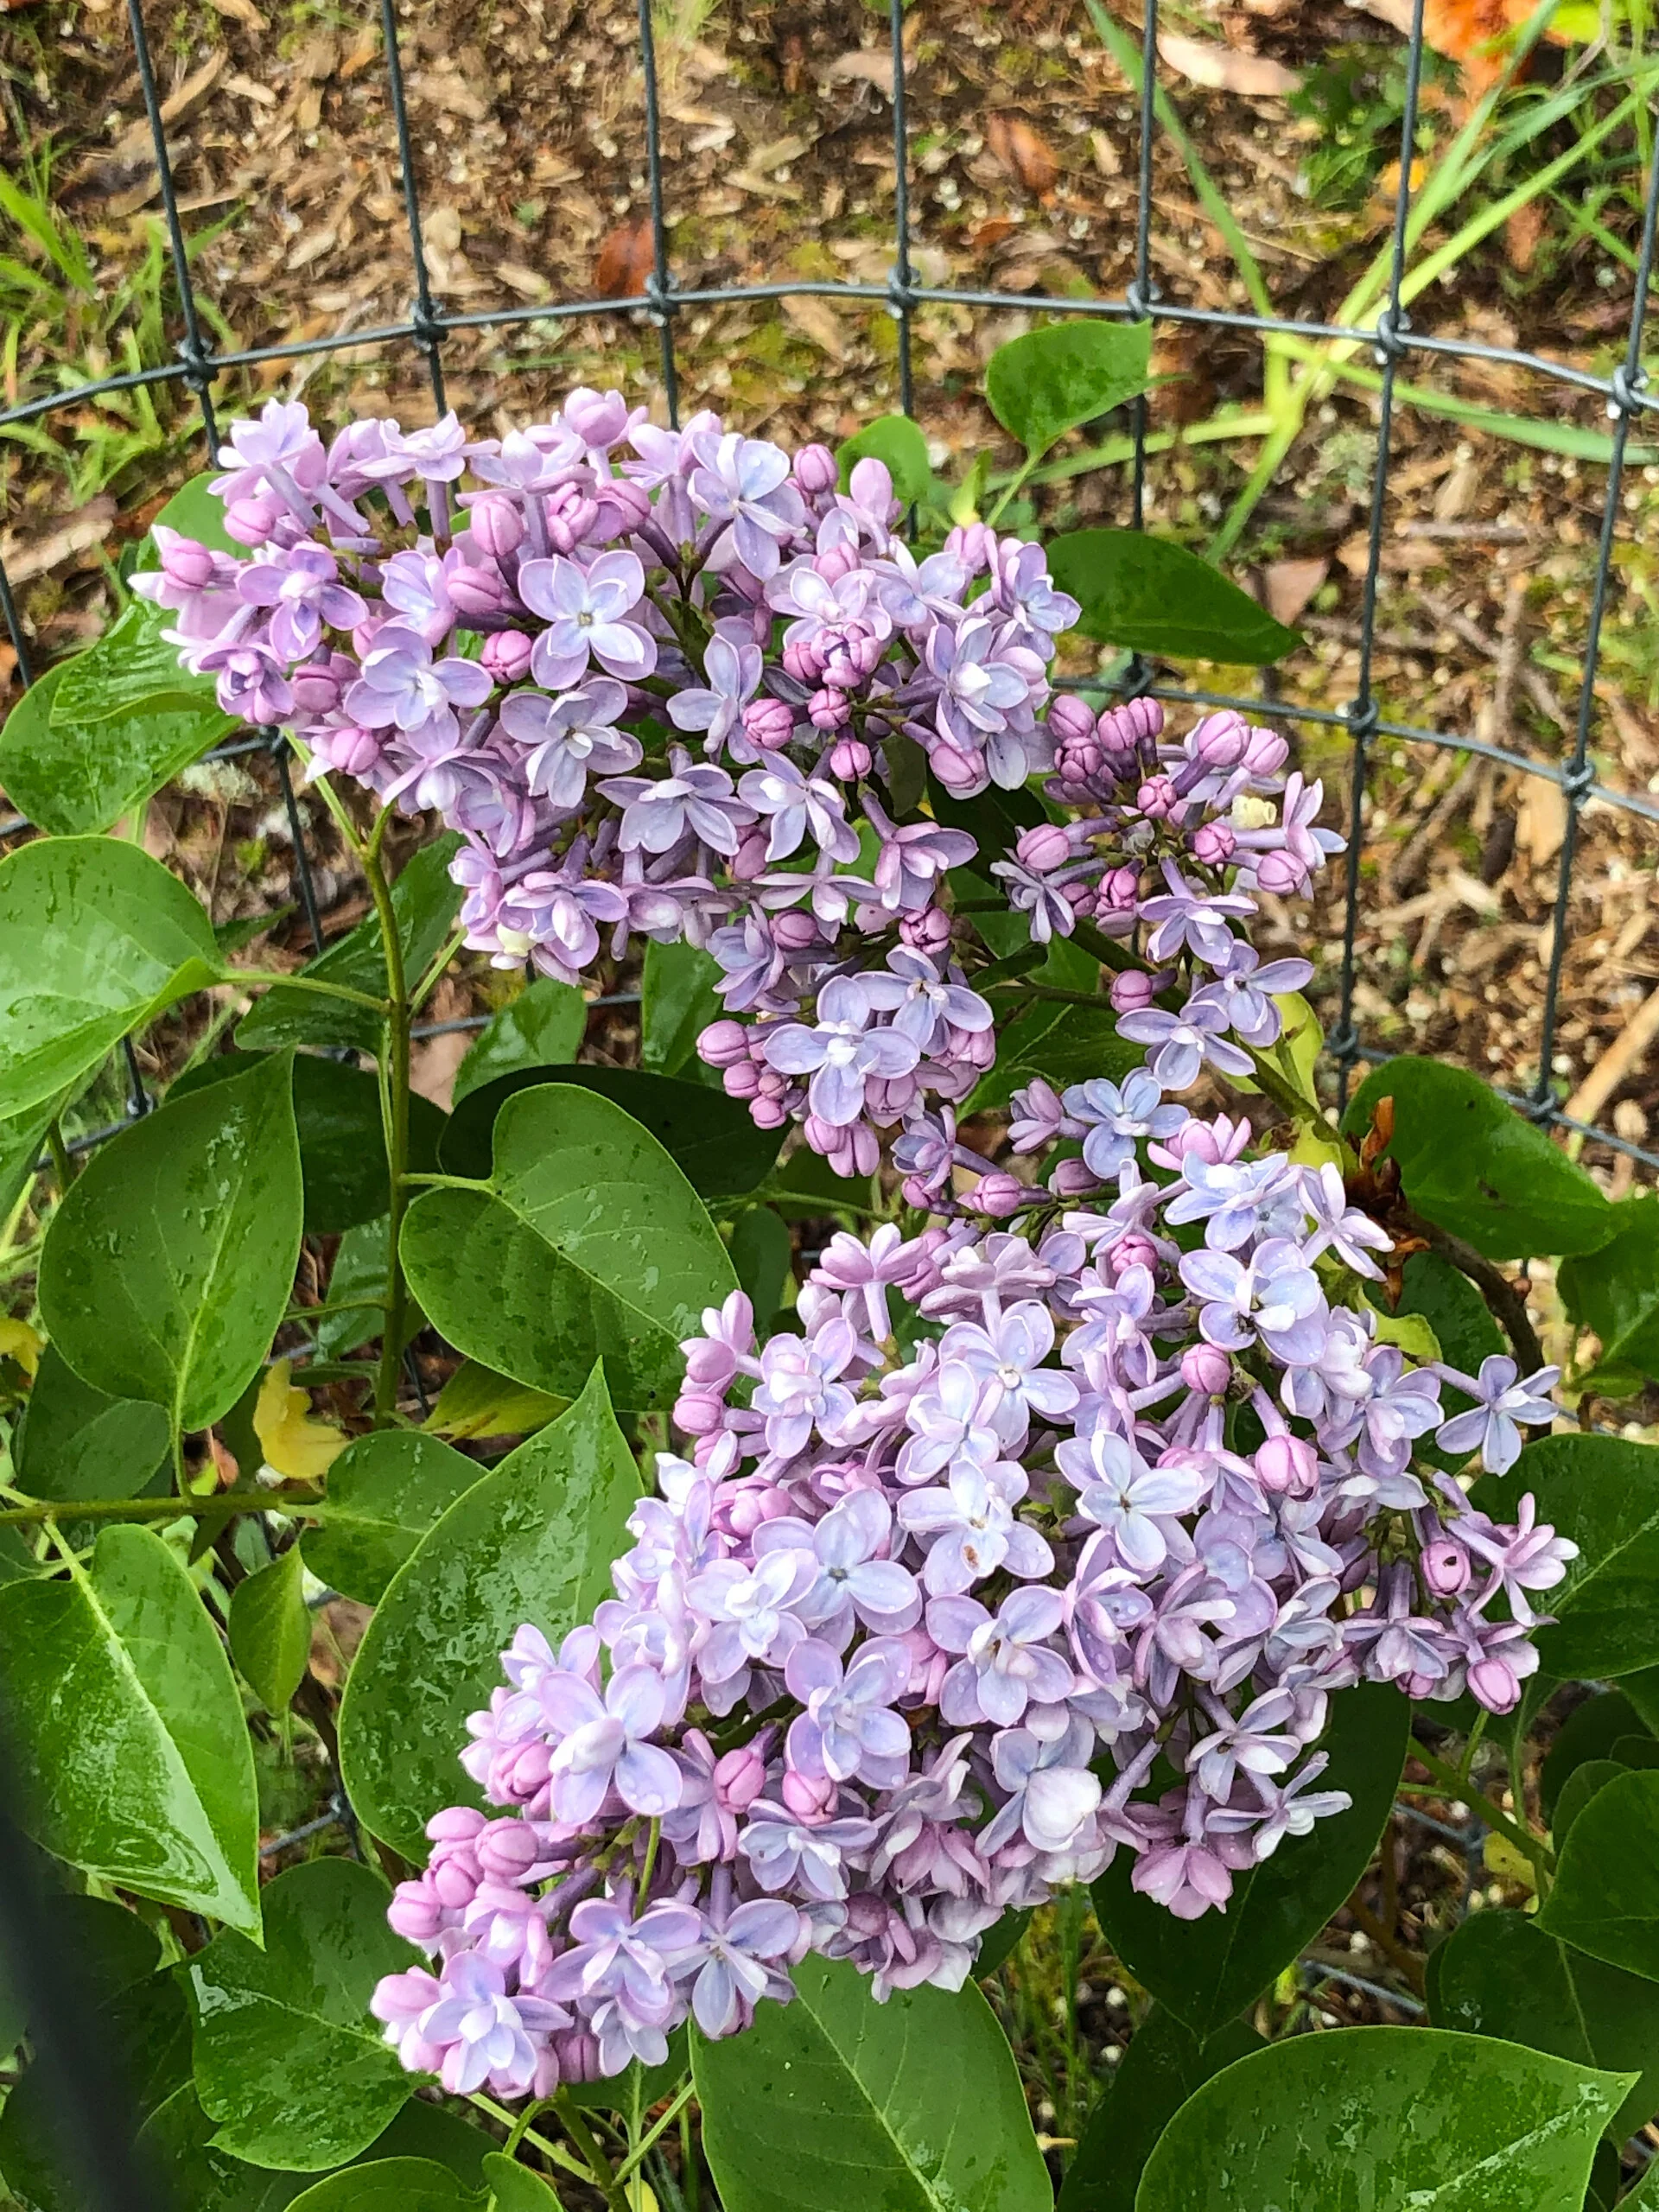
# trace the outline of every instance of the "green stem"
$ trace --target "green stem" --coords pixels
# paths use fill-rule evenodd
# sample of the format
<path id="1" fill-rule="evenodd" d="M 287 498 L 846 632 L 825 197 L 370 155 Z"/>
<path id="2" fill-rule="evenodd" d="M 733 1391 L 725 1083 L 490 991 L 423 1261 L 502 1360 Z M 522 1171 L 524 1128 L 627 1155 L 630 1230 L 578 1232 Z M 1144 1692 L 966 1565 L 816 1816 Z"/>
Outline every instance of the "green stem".
<path id="1" fill-rule="evenodd" d="M 1483 1707 L 1479 1712 L 1465 1744 L 1463 1756 L 1459 1763 L 1459 1770 L 1467 1779 L 1471 1771 L 1475 1757 L 1484 1737 L 1490 1716 L 1487 1710 Z"/>
<path id="2" fill-rule="evenodd" d="M 407 986 L 403 947 L 390 888 L 381 861 L 381 849 L 391 814 L 383 811 L 364 855 L 365 870 L 383 941 L 388 989 L 383 1044 L 379 1060 L 384 1124 L 390 1175 L 385 1325 L 374 1395 L 375 1427 L 385 1427 L 394 1420 L 408 1293 L 398 1250 L 402 1224 L 408 1203 L 407 1175 L 410 1154 L 410 1071 L 412 1010 Z"/>
<path id="3" fill-rule="evenodd" d="M 616 2177 L 620 2183 L 626 2182 L 659 2138 L 685 2109 L 695 2092 L 695 2083 L 688 2082 L 663 2114 L 618 2170 Z"/>
<path id="4" fill-rule="evenodd" d="M 388 1013 L 387 1002 L 345 986 L 334 984 L 301 972 L 291 974 L 234 969 L 228 972 L 227 980 L 238 983 L 276 988 L 293 988 L 346 1001 L 383 1016 Z"/>
<path id="5" fill-rule="evenodd" d="M 514 2122 L 504 2148 L 504 2154 L 511 2158 L 514 2156 L 520 2144 L 529 2133 L 537 2115 L 550 2106 L 550 2099 L 542 2098 L 531 2101 L 524 2107 Z"/>
<path id="6" fill-rule="evenodd" d="M 444 972 L 465 943 L 467 930 L 463 927 L 455 930 L 429 966 L 410 996 L 411 1013 L 419 1013 Z"/>
<path id="7" fill-rule="evenodd" d="M 638 1917 L 645 1906 L 650 1885 L 653 1873 L 661 1834 L 661 1819 L 653 1817 L 651 1821 L 647 1834 L 646 1848 L 635 1897 L 634 1916 Z"/>
<path id="8" fill-rule="evenodd" d="M 1301 1091 L 1265 1053 L 1247 1046 L 1252 1064 L 1251 1081 L 1297 1124 L 1328 1129 L 1318 1102 Z"/>
<path id="9" fill-rule="evenodd" d="M 526 2142 L 559 2167 L 582 2180 L 591 2182 L 594 2175 L 561 2145 L 546 2137 L 524 2122 L 528 2115 L 517 2115 L 489 2096 L 474 2091 L 467 2100 L 486 2114 L 511 2127 L 520 2142 Z M 555 2101 L 543 2100 L 541 2105 L 531 2105 L 530 2113 Z"/>
<path id="10" fill-rule="evenodd" d="M 59 1189 L 60 1198 L 66 1197 L 77 1172 L 65 1141 L 60 1116 L 54 1116 L 48 1126 L 47 1141 Z"/>
<path id="11" fill-rule="evenodd" d="M 363 1310 L 385 1311 L 386 1301 L 383 1299 L 370 1297 L 354 1297 L 335 1301 L 332 1300 L 314 1306 L 292 1306 L 283 1317 L 283 1325 L 314 1321 L 333 1314 Z"/>
<path id="12" fill-rule="evenodd" d="M 560 2089 L 552 2101 L 555 2110 L 579 2153 L 588 2163 L 589 2177 L 602 2192 L 611 2212 L 630 2212 L 625 2190 L 612 2164 L 567 2089 Z"/>
<path id="13" fill-rule="evenodd" d="M 302 1497 L 275 1489 L 245 1492 L 223 1491 L 201 1497 L 188 1495 L 159 1497 L 77 1500 L 41 1500 L 0 1510 L 0 1526 L 45 1525 L 49 1530 L 60 1521 L 94 1520 L 169 1521 L 188 1517 L 207 1517 L 226 1510 L 276 1511 L 307 1519 L 325 1519 L 329 1510 L 324 1500 L 308 1494 Z"/>
<path id="14" fill-rule="evenodd" d="M 1471 1788 L 1465 1776 L 1440 1759 L 1414 1737 L 1408 1754 L 1421 1765 L 1458 1801 L 1468 1803 L 1487 1827 L 1505 1838 L 1539 1867 L 1548 1870 L 1554 1866 L 1554 1854 L 1546 1844 L 1516 1822 L 1483 1792 Z"/>
<path id="15" fill-rule="evenodd" d="M 488 1187 L 486 1179 L 467 1178 L 435 1173 L 421 1173 L 405 1172 L 399 1179 L 408 1188 L 453 1188 L 475 1191 Z"/>

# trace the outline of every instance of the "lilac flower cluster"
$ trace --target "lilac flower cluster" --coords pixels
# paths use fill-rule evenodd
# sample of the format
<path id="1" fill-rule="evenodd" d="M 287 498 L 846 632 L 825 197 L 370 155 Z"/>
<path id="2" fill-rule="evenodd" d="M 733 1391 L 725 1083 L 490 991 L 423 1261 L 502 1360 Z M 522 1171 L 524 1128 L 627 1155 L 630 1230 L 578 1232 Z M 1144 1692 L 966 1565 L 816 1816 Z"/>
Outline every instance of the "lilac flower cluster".
<path id="1" fill-rule="evenodd" d="M 849 1172 L 874 1166 L 874 1124 L 894 1122 L 929 1094 L 960 1100 L 989 1063 L 991 1014 L 953 960 L 941 881 L 975 854 L 974 838 L 927 819 L 900 821 L 893 798 L 924 764 L 952 794 L 1020 785 L 1050 764 L 1048 663 L 1077 605 L 1052 587 L 1040 549 L 973 524 L 919 561 L 895 531 L 900 511 L 885 465 L 865 458 L 841 492 L 833 454 L 743 437 L 706 413 L 669 432 L 613 393 L 580 390 L 549 423 L 470 442 L 454 416 L 408 435 L 389 420 L 355 421 L 325 445 L 302 404 L 275 402 L 231 429 L 214 487 L 245 561 L 161 528 L 159 568 L 134 586 L 175 615 L 168 635 L 193 671 L 213 674 L 226 711 L 290 730 L 313 766 L 361 781 L 388 805 L 437 811 L 466 841 L 454 864 L 470 947 L 572 983 L 637 935 L 705 946 L 719 963 L 728 1013 L 702 1049 L 765 1126 L 804 1118 L 809 1141 Z"/>
<path id="2" fill-rule="evenodd" d="M 398 1890 L 391 1918 L 434 1962 L 382 1982 L 374 2008 L 408 2066 L 514 2095 L 664 2057 L 667 2034 L 690 2013 L 710 2037 L 735 2032 L 807 1951 L 855 1961 L 880 1997 L 924 1982 L 960 1986 L 991 1923 L 1130 1853 L 1135 1887 L 1185 1918 L 1226 1907 L 1235 1877 L 1349 1802 L 1323 1783 L 1331 1700 L 1363 1678 L 1507 1712 L 1535 1666 L 1533 1596 L 1558 1584 L 1575 1548 L 1541 1526 L 1495 1524 L 1418 1446 L 1510 1465 L 1524 1425 L 1548 1422 L 1553 1370 L 1521 1382 L 1510 1360 L 1489 1359 L 1478 1377 L 1407 1360 L 1357 1288 L 1389 1242 L 1326 1166 L 1247 1155 L 1248 1124 L 1190 1115 L 1143 1071 L 1090 1127 L 1102 1202 L 1052 1216 L 1039 1238 L 965 1224 L 834 1237 L 800 1295 L 799 1330 L 759 1343 L 742 1294 L 705 1313 L 674 1416 L 690 1457 L 662 1456 L 607 1602 L 556 1649 L 526 1626 L 461 1758 L 493 1808 L 440 1814 L 427 1872 Z M 1445 1420 L 1443 1382 L 1474 1402 Z"/>

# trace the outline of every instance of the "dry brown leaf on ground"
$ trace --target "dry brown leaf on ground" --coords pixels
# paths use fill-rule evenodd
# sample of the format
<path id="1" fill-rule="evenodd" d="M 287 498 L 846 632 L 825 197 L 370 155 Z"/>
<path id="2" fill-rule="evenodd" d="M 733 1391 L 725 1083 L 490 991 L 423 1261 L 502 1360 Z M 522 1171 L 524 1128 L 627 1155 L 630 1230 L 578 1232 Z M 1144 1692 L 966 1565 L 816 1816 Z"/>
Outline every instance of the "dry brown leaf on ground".
<path id="1" fill-rule="evenodd" d="M 250 0 L 211 0 L 215 11 L 222 16 L 238 22 L 257 32 L 262 32 L 268 28 L 267 19 Z"/>
<path id="2" fill-rule="evenodd" d="M 415 72 L 409 79 L 410 90 L 416 101 L 474 123 L 482 123 L 491 115 L 490 105 L 453 69 L 436 68 Z"/>
<path id="3" fill-rule="evenodd" d="M 1189 81 L 1204 87 L 1251 97 L 1279 97 L 1299 88 L 1300 76 L 1271 57 L 1243 53 L 1217 42 L 1193 39 L 1174 33 L 1160 33 L 1158 39 L 1160 58 Z"/>
<path id="4" fill-rule="evenodd" d="M 1262 582 L 1264 603 L 1274 620 L 1287 626 L 1294 625 L 1325 581 L 1330 570 L 1330 561 L 1321 558 L 1285 560 L 1269 563 L 1264 570 Z"/>
<path id="5" fill-rule="evenodd" d="M 1054 152 L 1039 132 L 1020 116 L 996 112 L 986 119 L 985 141 L 996 161 L 1023 188 L 1039 197 L 1052 191 L 1059 176 L 1059 165 Z"/>
<path id="6" fill-rule="evenodd" d="M 1526 779 L 1516 814 L 1516 842 L 1535 865 L 1542 865 L 1555 858 L 1564 840 L 1567 819 L 1567 803 L 1560 787 L 1554 782 L 1530 776 Z"/>
<path id="7" fill-rule="evenodd" d="M 817 73 L 821 81 L 827 84 L 841 82 L 867 82 L 890 99 L 893 89 L 893 67 L 891 52 L 884 49 L 868 49 L 841 54 L 822 66 Z"/>
<path id="8" fill-rule="evenodd" d="M 1511 266 L 1522 274 L 1530 269 L 1544 232 L 1546 218 L 1542 204 L 1536 199 L 1517 207 L 1506 220 L 1504 227 L 1505 251 Z"/>
<path id="9" fill-rule="evenodd" d="M 551 289 L 547 280 L 537 271 L 524 264 L 509 261 L 497 264 L 496 274 L 509 288 L 528 300 L 534 302 L 543 301 L 550 296 Z"/>
<path id="10" fill-rule="evenodd" d="M 105 540 L 117 511 L 115 499 L 104 494 L 83 507 L 48 538 L 21 542 L 9 538 L 0 542 L 0 560 L 13 586 L 51 571 L 77 554 Z"/>
<path id="11" fill-rule="evenodd" d="M 641 296 L 655 264 L 650 222 L 643 220 L 634 225 L 620 225 L 613 229 L 601 242 L 594 265 L 594 289 L 598 296 L 610 298 Z"/>
<path id="12" fill-rule="evenodd" d="M 845 360 L 847 349 L 846 331 L 840 317 L 828 301 L 817 296 L 808 295 L 786 298 L 783 303 L 785 315 L 837 365 Z"/>

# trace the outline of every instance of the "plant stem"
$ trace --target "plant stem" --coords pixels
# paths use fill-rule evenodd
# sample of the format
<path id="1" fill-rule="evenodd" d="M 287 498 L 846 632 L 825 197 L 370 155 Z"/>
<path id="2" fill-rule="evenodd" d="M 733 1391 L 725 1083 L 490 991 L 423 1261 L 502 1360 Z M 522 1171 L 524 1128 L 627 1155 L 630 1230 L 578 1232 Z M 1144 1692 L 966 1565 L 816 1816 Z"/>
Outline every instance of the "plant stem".
<path id="1" fill-rule="evenodd" d="M 170 1521 L 186 1517 L 206 1517 L 226 1510 L 276 1511 L 308 1519 L 327 1518 L 327 1508 L 322 1498 L 308 1494 L 304 1497 L 263 1488 L 259 1491 L 221 1491 L 205 1497 L 181 1496 L 84 1500 L 39 1500 L 0 1510 L 0 1526 L 46 1525 L 49 1530 L 59 1521 L 94 1520 Z"/>
<path id="2" fill-rule="evenodd" d="M 1428 1751 L 1418 1739 L 1413 1738 L 1408 1753 L 1440 1783 L 1454 1800 L 1468 1803 L 1485 1825 L 1510 1842 L 1536 1866 L 1548 1870 L 1554 1865 L 1554 1854 L 1548 1847 L 1515 1821 L 1483 1792 L 1471 1788 L 1465 1776 Z"/>
<path id="3" fill-rule="evenodd" d="M 611 2212 L 629 2212 L 626 2191 L 611 2162 L 567 2090 L 562 2088 L 552 2100 L 556 2112 L 580 2155 L 588 2162 L 590 2177 L 600 2189 Z"/>
<path id="4" fill-rule="evenodd" d="M 407 1176 L 410 1141 L 410 1071 L 411 1013 L 400 932 L 380 855 L 391 813 L 383 811 L 362 859 L 382 938 L 388 987 L 383 1045 L 379 1058 L 384 1126 L 390 1174 L 385 1326 L 374 1395 L 375 1427 L 388 1427 L 394 1416 L 408 1293 L 398 1250 L 401 1228 L 408 1201 Z"/>
<path id="5" fill-rule="evenodd" d="M 694 2094 L 695 2083 L 687 2082 L 664 2113 L 617 2171 L 616 2177 L 620 2184 L 626 2182 L 664 2131 L 680 2116 Z"/>
<path id="6" fill-rule="evenodd" d="M 77 1172 L 74 1163 L 65 1141 L 60 1116 L 54 1116 L 47 1129 L 47 1141 L 59 1188 L 60 1199 L 66 1196 Z"/>
<path id="7" fill-rule="evenodd" d="M 418 1014 L 444 972 L 465 943 L 467 932 L 464 927 L 454 931 L 429 966 L 410 995 L 410 1013 Z"/>
<path id="8" fill-rule="evenodd" d="M 388 1013 L 387 1002 L 343 985 L 339 985 L 298 972 L 293 974 L 237 969 L 229 971 L 227 980 L 238 983 L 296 989 L 348 1002 L 382 1016 Z"/>
<path id="9" fill-rule="evenodd" d="M 661 1819 L 652 1817 L 649 1827 L 645 1856 L 635 1897 L 635 1918 L 645 1909 L 650 1884 L 653 1874 L 661 1833 Z"/>
<path id="10" fill-rule="evenodd" d="M 1475 1758 L 1485 1732 L 1489 1718 L 1488 1713 L 1484 1707 L 1478 1713 L 1465 1745 L 1462 1758 L 1459 1762 L 1459 1770 L 1467 1777 L 1471 1772 Z"/>
<path id="11" fill-rule="evenodd" d="M 594 2175 L 562 2145 L 542 2134 L 526 2122 L 530 2114 L 555 2101 L 543 2099 L 539 2105 L 531 2105 L 525 2115 L 516 2115 L 492 2098 L 475 2091 L 467 2100 L 489 2116 L 508 2126 L 521 2142 L 526 2142 L 562 2169 L 585 2181 L 592 2181 Z"/>
<path id="12" fill-rule="evenodd" d="M 361 1310 L 385 1311 L 386 1302 L 384 1299 L 365 1296 L 328 1301 L 314 1306 L 292 1306 L 283 1317 L 283 1325 L 314 1321 L 330 1315 Z"/>
<path id="13" fill-rule="evenodd" d="M 1474 1282 L 1484 1294 L 1491 1309 L 1503 1325 L 1524 1373 L 1532 1373 L 1545 1365 L 1542 1348 L 1528 1315 L 1524 1294 L 1493 1264 L 1468 1243 L 1429 1223 L 1414 1221 L 1413 1226 L 1436 1251 Z"/>

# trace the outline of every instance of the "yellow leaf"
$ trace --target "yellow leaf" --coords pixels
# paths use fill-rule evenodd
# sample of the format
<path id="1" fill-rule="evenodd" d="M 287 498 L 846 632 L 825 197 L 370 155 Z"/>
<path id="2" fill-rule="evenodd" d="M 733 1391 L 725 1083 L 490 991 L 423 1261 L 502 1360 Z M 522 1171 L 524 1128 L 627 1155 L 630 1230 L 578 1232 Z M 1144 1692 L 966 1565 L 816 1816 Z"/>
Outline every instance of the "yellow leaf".
<path id="1" fill-rule="evenodd" d="M 1498 1878 L 1535 1892 L 1536 1873 L 1532 1860 L 1503 1836 L 1493 1832 L 1486 1836 L 1484 1847 L 1484 1861 L 1486 1870 Z"/>
<path id="2" fill-rule="evenodd" d="M 308 1393 L 289 1384 L 289 1362 L 282 1359 L 270 1367 L 261 1388 L 253 1414 L 253 1424 L 266 1466 L 288 1480 L 313 1481 L 320 1479 L 345 1447 L 348 1439 L 335 1427 L 310 1415 Z"/>
<path id="3" fill-rule="evenodd" d="M 36 1373 L 44 1344 L 42 1338 L 27 1324 L 8 1317 L 0 1317 L 0 1357 L 10 1357 L 32 1379 Z"/>

